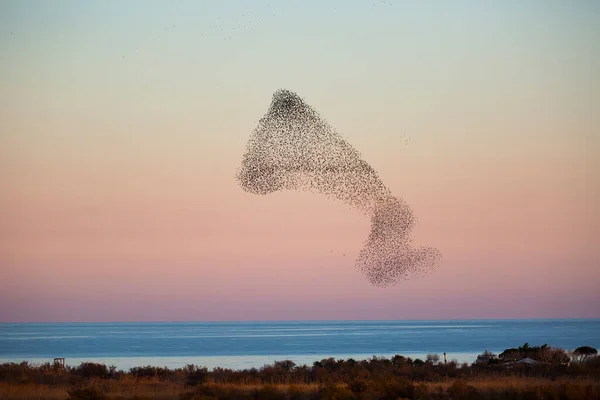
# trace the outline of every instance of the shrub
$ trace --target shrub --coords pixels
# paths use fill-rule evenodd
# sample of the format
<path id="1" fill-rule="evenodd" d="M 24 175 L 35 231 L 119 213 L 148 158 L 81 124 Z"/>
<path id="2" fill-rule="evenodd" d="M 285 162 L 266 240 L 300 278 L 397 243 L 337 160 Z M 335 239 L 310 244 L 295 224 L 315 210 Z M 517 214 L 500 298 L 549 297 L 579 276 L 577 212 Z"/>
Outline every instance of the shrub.
<path id="1" fill-rule="evenodd" d="M 106 365 L 97 363 L 91 363 L 83 363 L 73 369 L 72 372 L 75 375 L 85 379 L 95 378 L 106 379 L 109 377 L 109 370 Z"/>
<path id="2" fill-rule="evenodd" d="M 413 365 L 419 367 L 424 365 L 426 363 L 422 360 L 417 358 L 413 361 Z"/>
<path id="3" fill-rule="evenodd" d="M 186 365 L 184 370 L 186 377 L 186 386 L 195 386 L 203 383 L 207 381 L 208 375 L 208 371 L 206 367 L 200 367 L 193 365 Z"/>
<path id="4" fill-rule="evenodd" d="M 348 385 L 349 391 L 350 389 L 353 393 L 358 394 L 365 392 L 367 388 L 367 384 L 364 380 L 358 379 L 351 381 Z"/>
<path id="5" fill-rule="evenodd" d="M 130 369 L 130 373 L 137 378 L 146 378 L 157 377 L 162 380 L 165 380 L 171 378 L 175 372 L 165 367 L 161 368 L 161 367 L 146 366 L 142 367 L 135 367 Z"/>

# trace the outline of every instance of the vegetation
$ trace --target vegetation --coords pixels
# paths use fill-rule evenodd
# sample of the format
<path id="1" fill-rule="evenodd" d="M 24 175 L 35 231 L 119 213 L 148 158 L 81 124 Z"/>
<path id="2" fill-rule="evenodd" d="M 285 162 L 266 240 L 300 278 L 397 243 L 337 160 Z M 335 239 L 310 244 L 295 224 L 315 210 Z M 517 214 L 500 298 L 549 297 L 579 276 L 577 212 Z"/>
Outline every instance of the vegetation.
<path id="1" fill-rule="evenodd" d="M 568 364 L 571 360 L 572 356 L 567 353 L 563 350 L 550 347 L 546 344 L 539 346 L 530 346 L 527 342 L 524 345 L 517 348 L 512 348 L 504 350 L 498 357 L 498 363 L 505 362 L 512 362 L 527 358 L 535 360 L 542 363 L 559 364 Z"/>
<path id="2" fill-rule="evenodd" d="M 49 364 L 36 365 L 8 363 L 0 365 L 0 399 L 59 399 L 63 400 L 156 399 L 198 400 L 239 399 L 370 399 L 589 399 L 600 398 L 600 360 L 594 348 L 582 347 L 569 354 L 560 349 L 526 344 L 517 348 L 508 349 L 486 363 L 465 364 L 459 365 L 455 362 L 444 363 L 437 355 L 429 355 L 425 361 L 396 355 L 390 359 L 375 357 L 364 361 L 325 359 L 316 362 L 311 366 L 299 366 L 287 359 L 258 369 L 235 370 L 219 368 L 210 371 L 206 368 L 191 365 L 178 369 L 172 369 L 148 366 L 132 368 L 127 373 L 101 364 L 84 363 L 76 367 L 62 367 Z M 513 362 L 526 357 L 536 360 L 535 364 L 520 364 Z"/>
<path id="3" fill-rule="evenodd" d="M 575 359 L 580 362 L 585 362 L 588 358 L 597 356 L 598 352 L 597 349 L 593 348 L 589 346 L 584 346 L 577 348 L 574 352 Z"/>

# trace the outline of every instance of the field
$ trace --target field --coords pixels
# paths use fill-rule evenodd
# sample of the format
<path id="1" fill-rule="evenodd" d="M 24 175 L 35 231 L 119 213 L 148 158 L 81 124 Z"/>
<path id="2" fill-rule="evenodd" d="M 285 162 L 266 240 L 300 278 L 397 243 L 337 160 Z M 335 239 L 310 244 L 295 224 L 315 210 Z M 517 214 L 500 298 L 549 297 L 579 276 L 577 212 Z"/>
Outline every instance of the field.
<path id="1" fill-rule="evenodd" d="M 118 381 L 92 380 L 81 386 L 33 384 L 20 384 L 0 383 L 0 397 L 7 400 L 12 399 L 28 400 L 39 399 L 59 400 L 70 399 L 153 399 L 160 400 L 183 399 L 317 399 L 393 399 L 401 398 L 418 399 L 586 399 L 600 399 L 600 381 L 588 379 L 557 379 L 514 377 L 462 379 L 450 379 L 440 382 L 432 382 L 390 381 L 388 385 L 382 384 L 378 390 L 365 390 L 361 393 L 354 392 L 345 384 L 320 385 L 316 384 L 300 384 L 296 385 L 280 384 L 265 385 L 257 384 L 243 385 L 206 383 L 192 389 L 173 382 L 167 382 L 151 378 L 137 379 L 123 379 Z"/>
<path id="2" fill-rule="evenodd" d="M 228 399 L 370 399 L 568 399 L 600 399 L 600 357 L 595 357 L 578 363 L 542 363 L 534 366 L 492 362 L 484 365 L 460 365 L 432 360 L 424 361 L 396 356 L 391 359 L 375 357 L 365 361 L 325 359 L 310 366 L 298 366 L 290 361 L 283 361 L 257 369 L 237 371 L 219 368 L 212 370 L 192 365 L 173 370 L 149 366 L 134 368 L 126 372 L 100 364 L 84 363 L 77 367 L 63 367 L 51 365 L 0 364 L 0 399 L 69 399 L 76 400 L 87 399 L 110 400 L 115 399 L 205 400 Z"/>

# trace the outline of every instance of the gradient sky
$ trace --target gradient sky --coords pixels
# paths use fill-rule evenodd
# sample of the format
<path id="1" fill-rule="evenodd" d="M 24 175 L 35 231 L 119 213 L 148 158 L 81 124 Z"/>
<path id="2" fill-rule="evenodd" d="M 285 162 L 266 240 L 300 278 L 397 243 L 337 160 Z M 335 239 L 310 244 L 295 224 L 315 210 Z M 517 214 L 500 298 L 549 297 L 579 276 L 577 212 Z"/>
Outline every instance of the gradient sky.
<path id="1" fill-rule="evenodd" d="M 2 1 L 0 12 L 0 321 L 130 321 L 327 319 L 410 319 L 600 317 L 600 2 L 594 1 L 411 2 L 349 1 L 77 1 Z M 441 267 L 429 276 L 383 289 L 370 286 L 355 269 L 354 261 L 369 232 L 370 220 L 349 207 L 313 194 L 286 192 L 262 197 L 242 192 L 234 178 L 248 137 L 279 87 L 295 91 L 324 116 L 378 172 L 394 194 L 407 200 L 419 219 L 414 242 L 439 247 L 445 259 Z"/>

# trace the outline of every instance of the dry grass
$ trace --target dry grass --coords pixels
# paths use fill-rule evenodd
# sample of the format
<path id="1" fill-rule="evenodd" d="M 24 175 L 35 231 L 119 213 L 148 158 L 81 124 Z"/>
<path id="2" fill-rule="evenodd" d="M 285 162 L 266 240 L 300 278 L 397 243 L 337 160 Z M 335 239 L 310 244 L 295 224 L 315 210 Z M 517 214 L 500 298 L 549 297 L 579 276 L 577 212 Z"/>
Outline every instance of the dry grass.
<path id="1" fill-rule="evenodd" d="M 184 390 L 183 386 L 172 382 L 162 382 L 152 379 L 146 379 L 137 381 L 134 379 L 127 378 L 118 381 L 102 380 L 91 380 L 86 386 L 94 387 L 99 389 L 110 397 L 122 397 L 129 398 L 138 396 L 153 399 L 176 399 L 179 395 Z M 68 398 L 68 392 L 74 388 L 71 386 L 54 386 L 39 384 L 18 384 L 0 383 L 0 399 L 20 399 L 24 400 L 43 399 L 47 399 L 51 400 L 58 399 L 64 400 Z"/>
<path id="2" fill-rule="evenodd" d="M 27 384 L 12 384 L 0 382 L 0 398 L 7 399 L 38 400 L 36 399 L 62 400 L 66 399 L 68 395 L 68 387 L 58 387 L 45 385 Z"/>
<path id="3" fill-rule="evenodd" d="M 120 380 L 90 380 L 85 387 L 94 387 L 102 391 L 110 399 L 129 399 L 136 398 L 140 399 L 167 400 L 179 399 L 181 394 L 195 389 L 186 389 L 183 384 L 170 381 L 161 381 L 157 379 L 135 379 L 128 376 Z M 582 387 L 590 385 L 597 386 L 599 381 L 591 379 L 561 379 L 553 380 L 541 378 L 511 377 L 477 377 L 465 380 L 467 384 L 476 388 L 479 393 L 501 392 L 508 389 L 524 390 L 537 387 L 557 387 L 567 383 Z M 0 382 L 0 399 L 7 400 L 36 400 L 40 399 L 57 400 L 64 400 L 69 398 L 68 392 L 74 387 L 68 386 L 54 386 L 34 383 L 22 384 Z M 282 395 L 291 391 L 306 393 L 316 393 L 321 386 L 317 384 L 279 385 L 261 385 L 257 384 L 247 385 L 206 383 L 202 386 L 206 388 L 220 389 L 227 392 L 242 391 L 248 393 L 268 387 L 280 392 Z M 418 386 L 426 386 L 431 393 L 442 390 L 446 391 L 456 382 L 455 378 L 440 382 L 413 382 Z"/>
<path id="4" fill-rule="evenodd" d="M 92 380 L 85 386 L 98 388 L 110 398 L 116 398 L 123 397 L 127 399 L 137 397 L 147 399 L 165 400 L 178 399 L 180 394 L 187 391 L 193 391 L 193 389 L 186 389 L 182 384 L 154 379 L 137 379 L 125 378 L 119 381 L 101 380 Z M 68 398 L 68 392 L 74 387 L 70 386 L 55 386 L 31 383 L 27 384 L 15 384 L 0 382 L 0 399 L 29 400 L 39 399 L 58 400 L 64 400 Z M 262 389 L 267 386 L 285 393 L 292 387 L 305 392 L 315 392 L 321 387 L 317 384 L 295 385 L 262 385 L 256 384 L 242 385 L 207 383 L 202 387 L 230 390 L 242 389 L 249 392 Z"/>
<path id="5" fill-rule="evenodd" d="M 464 380 L 470 385 L 481 391 L 496 390 L 508 388 L 512 388 L 521 389 L 533 386 L 559 386 L 566 383 L 571 383 L 579 385 L 598 385 L 599 381 L 588 378 L 574 379 L 561 378 L 554 380 L 544 378 L 532 377 L 504 376 L 497 377 L 477 377 Z M 436 387 L 440 386 L 445 389 L 451 386 L 458 379 L 450 379 L 442 382 L 437 382 L 425 383 L 429 386 Z"/>

